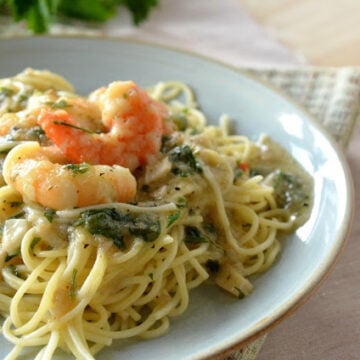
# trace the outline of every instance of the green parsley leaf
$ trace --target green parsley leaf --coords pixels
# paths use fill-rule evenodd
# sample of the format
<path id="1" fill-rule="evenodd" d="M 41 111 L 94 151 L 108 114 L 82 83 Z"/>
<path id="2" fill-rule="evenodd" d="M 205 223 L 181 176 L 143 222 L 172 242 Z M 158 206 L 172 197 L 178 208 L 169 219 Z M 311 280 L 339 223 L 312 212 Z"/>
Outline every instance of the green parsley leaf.
<path id="1" fill-rule="evenodd" d="M 30 249 L 33 250 L 38 243 L 39 243 L 41 239 L 42 238 L 37 236 L 33 238 L 30 245 Z"/>
<path id="2" fill-rule="evenodd" d="M 207 242 L 207 240 L 200 230 L 197 227 L 193 226 L 186 226 L 185 229 L 185 236 L 184 241 L 187 243 L 193 244 L 197 244 Z"/>
<path id="3" fill-rule="evenodd" d="M 174 213 L 169 215 L 168 217 L 168 221 L 167 226 L 169 227 L 180 218 L 181 212 L 182 211 L 178 211 Z"/>
<path id="4" fill-rule="evenodd" d="M 108 208 L 103 209 L 95 209 L 87 210 L 81 213 L 79 218 L 74 224 L 74 226 L 84 226 L 91 234 L 96 235 L 101 235 L 106 237 L 112 239 L 114 243 L 118 248 L 123 249 L 125 245 L 124 242 L 124 227 L 122 226 L 125 221 L 126 224 L 126 217 L 122 218 L 118 212 L 114 209 Z"/>
<path id="5" fill-rule="evenodd" d="M 7 15 L 10 14 L 16 22 L 25 21 L 29 29 L 34 33 L 43 33 L 48 32 L 51 25 L 57 18 L 74 18 L 86 21 L 105 22 L 116 15 L 118 7 L 123 7 L 128 9 L 131 13 L 134 25 L 138 25 L 146 19 L 149 15 L 150 11 L 158 5 L 158 0 L 0 0 L 0 12 Z"/>
<path id="6" fill-rule="evenodd" d="M 96 0 L 62 0 L 59 5 L 59 11 L 65 15 L 69 17 L 90 21 L 103 22 L 114 16 L 116 13 L 116 7 L 114 1 Z"/>
<path id="7" fill-rule="evenodd" d="M 34 33 L 43 33 L 48 31 L 50 22 L 52 21 L 52 15 L 50 9 L 48 5 L 49 1 L 43 0 L 39 0 L 34 6 L 29 9 L 27 16 L 27 22 L 29 29 L 33 30 Z"/>
<path id="8" fill-rule="evenodd" d="M 169 155 L 169 159 L 172 164 L 172 172 L 176 175 L 182 177 L 186 177 L 194 173 L 202 173 L 202 168 L 200 164 L 197 160 L 192 151 L 191 147 L 188 145 L 180 145 L 182 146 L 177 146 L 173 149 L 171 151 Z"/>
<path id="9" fill-rule="evenodd" d="M 5 87 L 0 87 L 0 95 L 3 97 L 9 97 L 13 95 L 14 95 L 15 91 L 12 89 Z"/>
<path id="10" fill-rule="evenodd" d="M 56 125 L 60 125 L 65 126 L 88 133 L 89 134 L 94 134 L 93 132 L 81 127 L 77 126 L 73 124 L 68 123 L 61 121 L 54 121 L 53 123 Z"/>
<path id="11" fill-rule="evenodd" d="M 159 220 L 157 216 L 153 216 L 146 214 L 134 214 L 121 212 L 111 208 L 106 208 L 102 209 L 92 209 L 82 212 L 79 219 L 75 221 L 74 226 L 84 226 L 92 235 L 100 235 L 112 239 L 114 243 L 118 248 L 122 249 L 126 246 L 124 240 L 126 236 L 132 235 L 143 239 L 144 241 L 149 242 L 156 240 L 160 234 L 161 228 Z"/>
<path id="12" fill-rule="evenodd" d="M 133 235 L 142 238 L 144 241 L 149 242 L 156 240 L 160 234 L 161 228 L 159 220 L 156 218 L 147 214 L 139 214 L 133 218 L 132 222 L 129 227 L 129 232 Z"/>
<path id="13" fill-rule="evenodd" d="M 82 162 L 84 163 L 76 164 L 68 164 L 64 165 L 65 168 L 73 172 L 73 175 L 86 173 L 90 169 L 90 165 L 88 163 Z"/>
<path id="14" fill-rule="evenodd" d="M 52 222 L 56 214 L 56 211 L 55 210 L 50 208 L 46 208 L 44 212 L 44 215 L 50 223 Z"/>
<path id="15" fill-rule="evenodd" d="M 189 122 L 187 117 L 184 113 L 180 113 L 178 114 L 174 114 L 170 116 L 170 121 L 171 121 L 176 125 L 178 130 L 180 131 L 184 131 L 186 130 L 188 126 L 188 122 Z"/>
<path id="16" fill-rule="evenodd" d="M 66 100 L 62 99 L 58 101 L 51 104 L 51 107 L 54 109 L 63 109 L 70 106 Z"/>
<path id="17" fill-rule="evenodd" d="M 150 12 L 152 8 L 154 8 L 159 5 L 157 0 L 120 0 L 119 3 L 124 5 L 129 9 L 132 14 L 134 24 L 138 25 L 142 22 L 148 17 Z"/>

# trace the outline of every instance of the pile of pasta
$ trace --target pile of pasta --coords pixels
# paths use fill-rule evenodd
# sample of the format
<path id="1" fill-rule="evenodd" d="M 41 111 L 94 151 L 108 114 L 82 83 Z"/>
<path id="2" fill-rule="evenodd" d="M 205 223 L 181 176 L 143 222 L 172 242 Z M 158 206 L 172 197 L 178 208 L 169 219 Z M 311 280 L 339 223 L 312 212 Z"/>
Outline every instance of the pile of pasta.
<path id="1" fill-rule="evenodd" d="M 15 359 L 26 348 L 37 348 L 37 358 L 50 359 L 60 349 L 78 358 L 91 359 L 104 347 L 109 346 L 117 339 L 158 337 L 168 331 L 171 318 L 183 314 L 188 307 L 190 290 L 211 279 L 222 289 L 239 298 L 249 295 L 253 288 L 251 277 L 264 271 L 273 265 L 281 249 L 280 234 L 292 231 L 306 220 L 310 199 L 309 188 L 300 187 L 304 182 L 300 170 L 291 175 L 283 173 L 274 163 L 266 160 L 272 149 L 265 135 L 256 143 L 245 136 L 229 134 L 230 120 L 225 114 L 219 120 L 219 125 L 209 125 L 190 88 L 181 82 L 160 82 L 146 90 L 151 97 L 165 104 L 175 130 L 163 136 L 160 152 L 147 164 L 133 171 L 137 186 L 135 198 L 130 202 L 116 202 L 58 210 L 30 201 L 2 177 L 0 192 L 0 224 L 1 228 L 0 257 L 0 312 L 4 319 L 1 330 L 4 337 L 15 345 L 6 359 Z M 36 142 L 41 146 L 52 146 L 36 120 L 36 108 L 45 100 L 64 106 L 68 98 L 77 97 L 71 84 L 61 76 L 45 70 L 26 69 L 22 73 L 0 81 L 0 135 L 1 165 L 5 162 L 10 151 L 27 142 Z M 303 190 L 301 194 L 292 192 L 294 188 Z"/>

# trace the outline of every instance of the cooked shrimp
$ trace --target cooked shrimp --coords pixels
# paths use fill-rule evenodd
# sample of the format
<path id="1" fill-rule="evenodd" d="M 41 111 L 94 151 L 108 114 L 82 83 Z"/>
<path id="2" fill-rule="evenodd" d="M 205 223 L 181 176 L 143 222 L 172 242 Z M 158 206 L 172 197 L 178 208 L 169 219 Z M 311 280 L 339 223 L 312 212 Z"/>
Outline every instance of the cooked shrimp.
<path id="1" fill-rule="evenodd" d="M 43 206 L 58 210 L 112 202 L 127 202 L 133 199 L 136 193 L 136 180 L 127 168 L 116 165 L 110 166 L 106 165 L 72 164 L 63 164 L 66 160 L 55 147 L 42 147 L 36 142 L 27 142 L 17 146 L 9 152 L 4 163 L 3 173 L 6 183 L 12 186 L 22 195 L 25 202 L 37 202 Z"/>
<path id="2" fill-rule="evenodd" d="M 81 128 L 84 128 L 91 132 L 97 132 L 103 130 L 103 125 L 101 121 L 101 111 L 97 104 L 85 98 L 81 97 L 62 97 L 56 102 L 63 102 L 64 108 L 69 115 L 76 120 Z"/>
<path id="3" fill-rule="evenodd" d="M 46 134 L 65 156 L 75 163 L 87 162 L 92 164 L 121 165 L 133 170 L 142 165 L 147 164 L 160 149 L 162 135 L 169 130 L 165 121 L 167 110 L 163 104 L 153 99 L 132 81 L 118 82 L 111 83 L 108 87 L 100 88 L 91 95 L 89 99 L 99 106 L 101 110 L 101 120 L 106 132 L 95 133 L 81 126 L 78 120 L 65 109 L 54 111 L 43 111 L 39 117 L 39 123 Z"/>
<path id="4" fill-rule="evenodd" d="M 53 111 L 57 109 L 66 109 L 70 116 L 75 118 L 81 125 L 91 131 L 100 131 L 104 128 L 101 122 L 101 111 L 97 104 L 72 92 L 52 89 L 48 89 L 43 92 L 38 91 L 34 92 L 34 89 L 29 89 L 25 86 L 28 92 L 14 90 L 10 87 L 5 89 L 10 93 L 15 95 L 4 97 L 7 102 L 3 107 L 1 104 L 1 79 L 0 82 L 0 107 L 3 108 L 0 112 L 0 136 L 8 135 L 13 129 L 28 129 L 40 126 L 37 121 L 41 111 Z M 41 85 L 43 79 L 37 79 L 39 83 Z M 25 98 L 21 102 L 18 98 Z"/>

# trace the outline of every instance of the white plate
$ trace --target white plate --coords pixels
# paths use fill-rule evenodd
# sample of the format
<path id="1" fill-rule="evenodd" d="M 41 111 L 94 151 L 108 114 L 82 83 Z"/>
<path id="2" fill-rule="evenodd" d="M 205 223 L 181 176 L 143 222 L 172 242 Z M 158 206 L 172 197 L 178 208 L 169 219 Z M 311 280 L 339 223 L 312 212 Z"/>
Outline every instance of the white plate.
<path id="1" fill-rule="evenodd" d="M 282 145 L 299 161 L 314 178 L 315 184 L 314 206 L 310 220 L 293 235 L 287 238 L 281 258 L 272 269 L 255 280 L 255 292 L 246 299 L 239 301 L 210 286 L 202 286 L 191 293 L 189 310 L 182 316 L 173 320 L 169 333 L 161 338 L 143 341 L 117 341 L 114 345 L 100 353 L 99 359 L 199 359 L 209 357 L 241 344 L 273 325 L 287 314 L 307 297 L 328 271 L 338 254 L 349 231 L 352 215 L 352 187 L 349 173 L 344 156 L 316 122 L 311 119 L 305 112 L 275 92 L 241 73 L 217 63 L 202 58 L 168 49 L 117 40 L 61 38 L 34 38 L 0 40 L 0 78 L 17 73 L 26 67 L 41 69 L 45 68 L 62 74 L 75 85 L 77 91 L 84 94 L 111 81 L 131 79 L 145 87 L 159 81 L 180 80 L 190 84 L 196 92 L 202 108 L 212 122 L 216 122 L 220 115 L 226 111 L 236 122 L 238 131 L 254 139 L 261 133 L 265 132 Z M 0 355 L 4 356 L 12 347 L 0 337 Z"/>

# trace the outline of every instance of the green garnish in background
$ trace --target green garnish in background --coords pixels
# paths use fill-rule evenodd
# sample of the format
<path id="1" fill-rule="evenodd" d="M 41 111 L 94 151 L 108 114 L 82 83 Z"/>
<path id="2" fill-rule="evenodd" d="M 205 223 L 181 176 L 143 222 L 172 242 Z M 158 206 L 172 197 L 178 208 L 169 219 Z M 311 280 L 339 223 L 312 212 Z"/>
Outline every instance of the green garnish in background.
<path id="1" fill-rule="evenodd" d="M 142 22 L 147 19 L 151 10 L 158 5 L 158 0 L 0 0 L 0 13 L 11 15 L 16 22 L 25 21 L 29 29 L 34 33 L 45 33 L 49 31 L 50 26 L 55 20 L 63 18 L 73 18 L 86 21 L 105 22 L 116 15 L 117 8 L 122 6 L 128 9 L 131 13 L 134 24 L 138 25 Z"/>

